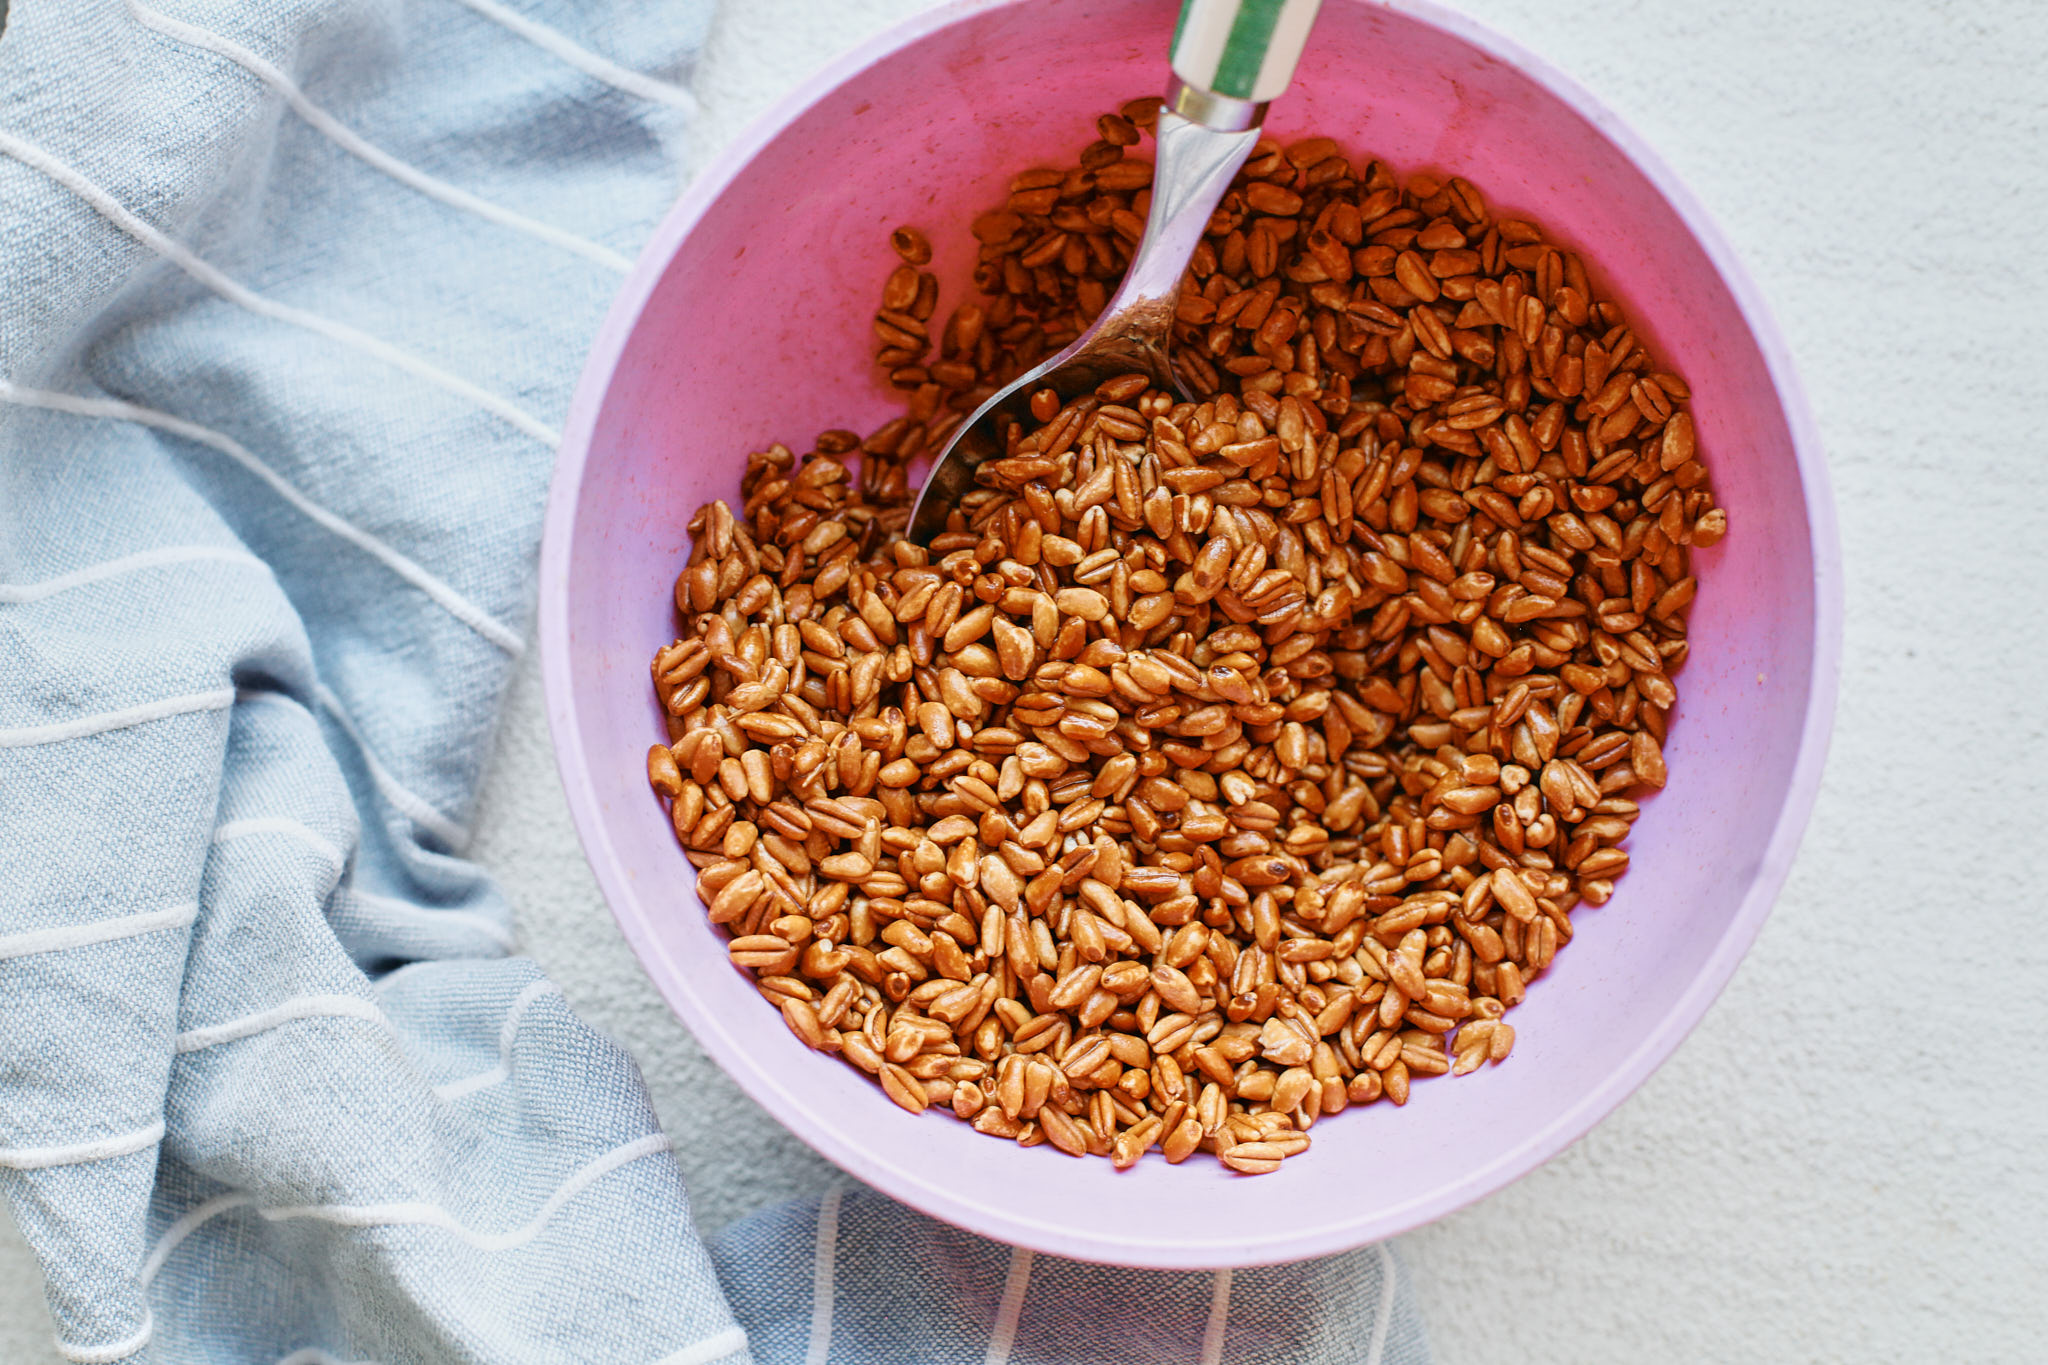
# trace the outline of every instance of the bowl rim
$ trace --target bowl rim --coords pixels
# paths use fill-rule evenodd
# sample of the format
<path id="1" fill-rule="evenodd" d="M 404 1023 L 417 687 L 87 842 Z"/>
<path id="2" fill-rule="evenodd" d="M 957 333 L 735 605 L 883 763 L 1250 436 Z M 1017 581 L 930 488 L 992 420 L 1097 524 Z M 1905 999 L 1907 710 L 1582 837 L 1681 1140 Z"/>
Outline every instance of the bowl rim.
<path id="1" fill-rule="evenodd" d="M 1683 221 L 1729 292 L 1759 349 L 1789 430 L 1803 495 L 1813 571 L 1813 650 L 1799 749 L 1769 840 L 1738 910 L 1693 980 L 1615 1069 L 1558 1116 L 1492 1160 L 1422 1197 L 1308 1229 L 1174 1244 L 1028 1218 L 924 1178 L 912 1163 L 888 1162 L 829 1128 L 799 1132 L 782 1117 L 788 1088 L 686 991 L 657 990 L 728 1076 L 790 1131 L 841 1169 L 908 1205 L 971 1231 L 1051 1254 L 1115 1264 L 1176 1269 L 1276 1263 L 1354 1249 L 1422 1226 L 1508 1186 L 1581 1138 L 1641 1086 L 1676 1050 L 1728 983 L 1768 915 L 1788 875 L 1817 796 L 1832 733 L 1842 642 L 1843 585 L 1836 512 L 1819 434 L 1787 346 L 1768 305 L 1708 210 L 1653 150 L 1598 98 L 1543 57 L 1436 0 L 1355 0 L 1428 25 L 1518 70 L 1591 124 L 1635 166 Z M 539 563 L 538 633 L 545 706 L 556 763 L 580 844 L 616 923 L 641 964 L 665 954 L 634 912 L 639 899 L 613 847 L 575 716 L 567 595 L 572 540 L 593 431 L 624 348 L 680 245 L 735 179 L 774 138 L 829 93 L 860 72 L 939 30 L 984 13 L 1040 0 L 950 0 L 892 26 L 813 71 L 752 121 L 695 176 L 642 249 L 596 334 L 568 410 L 546 509 Z"/>

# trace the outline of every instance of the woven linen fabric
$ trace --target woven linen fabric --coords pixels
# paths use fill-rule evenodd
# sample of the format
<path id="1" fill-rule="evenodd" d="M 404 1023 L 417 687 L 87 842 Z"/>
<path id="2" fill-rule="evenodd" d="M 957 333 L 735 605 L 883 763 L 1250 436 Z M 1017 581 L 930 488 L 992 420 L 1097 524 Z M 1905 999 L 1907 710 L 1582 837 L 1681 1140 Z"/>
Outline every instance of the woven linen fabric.
<path id="1" fill-rule="evenodd" d="M 983 1362 L 987 1365 L 1418 1365 L 1429 1360 L 1423 1326 L 1398 1261 L 1388 1246 L 1298 1263 L 1233 1270 L 1185 1272 L 1111 1269 L 1002 1246 L 924 1217 L 850 1181 L 817 1199 L 776 1206 L 738 1222 L 712 1241 L 712 1253 L 758 1360 L 779 1365 L 866 1365 L 870 1362 Z"/>
<path id="2" fill-rule="evenodd" d="M 858 1189 L 761 1215 L 727 1232 L 715 1261 L 696 1237 L 677 1168 L 630 1058 L 577 1020 L 534 965 L 516 957 L 504 898 L 460 853 L 511 664 L 528 645 L 535 547 L 556 432 L 585 346 L 628 260 L 677 191 L 692 100 L 683 88 L 711 18 L 703 0 L 19 0 L 0 35 L 0 1187 L 43 1266 L 61 1354 L 77 1362 L 652 1361 L 1420 1361 L 1422 1340 L 1388 1254 L 1375 1249 L 1302 1267 L 1224 1275 L 1147 1276 L 1028 1257 L 935 1224 Z"/>

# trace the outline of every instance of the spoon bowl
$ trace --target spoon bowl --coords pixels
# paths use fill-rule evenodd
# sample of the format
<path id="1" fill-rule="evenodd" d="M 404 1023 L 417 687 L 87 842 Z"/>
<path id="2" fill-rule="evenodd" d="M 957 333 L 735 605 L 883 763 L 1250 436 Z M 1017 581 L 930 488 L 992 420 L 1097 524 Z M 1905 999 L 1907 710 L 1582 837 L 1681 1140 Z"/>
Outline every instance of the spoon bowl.
<path id="1" fill-rule="evenodd" d="M 934 460 L 909 520 L 908 537 L 928 545 L 973 483 L 975 466 L 1004 452 L 1004 432 L 1019 424 L 1031 394 L 1049 389 L 1062 403 L 1121 375 L 1143 374 L 1159 389 L 1180 388 L 1166 356 L 1175 305 L 1186 268 L 1232 178 L 1252 153 L 1270 101 L 1286 90 L 1322 0 L 1185 0 L 1168 59 L 1174 73 L 1157 118 L 1150 210 L 1142 238 L 1117 292 L 1094 322 L 1071 345 L 994 394 L 964 420 Z"/>

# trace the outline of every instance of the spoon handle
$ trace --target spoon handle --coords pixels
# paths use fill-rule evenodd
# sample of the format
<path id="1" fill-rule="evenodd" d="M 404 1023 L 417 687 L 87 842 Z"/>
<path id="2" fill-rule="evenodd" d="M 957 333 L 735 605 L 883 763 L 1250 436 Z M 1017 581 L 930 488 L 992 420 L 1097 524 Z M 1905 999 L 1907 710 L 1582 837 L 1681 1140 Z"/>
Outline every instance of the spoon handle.
<path id="1" fill-rule="evenodd" d="M 1185 0 L 1170 51 L 1173 76 L 1155 126 L 1155 158 L 1147 222 L 1119 288 L 1092 325 L 1067 348 L 1017 377 L 970 413 L 939 452 L 910 515 L 908 536 L 926 546 L 946 526 L 951 509 L 974 487 L 977 466 L 1004 453 L 1004 425 L 1025 420 L 1030 394 L 1047 387 L 1062 401 L 1087 392 L 1109 379 L 1136 373 L 1190 396 L 1169 364 L 1168 352 L 1178 297 L 1189 263 L 1233 177 L 1254 150 L 1268 102 L 1287 89 L 1321 0 Z"/>
<path id="2" fill-rule="evenodd" d="M 1092 334 L 1075 347 L 1107 362 L 1115 357 L 1133 369 L 1154 368 L 1136 362 L 1149 354 L 1163 373 L 1176 300 L 1189 262 L 1231 180 L 1253 151 L 1268 101 L 1285 91 L 1300 57 L 1321 0 L 1186 0 L 1171 47 L 1172 77 L 1156 127 L 1156 158 L 1151 205 L 1142 239 L 1117 294 L 1110 301 Z"/>
<path id="3" fill-rule="evenodd" d="M 1176 81 L 1167 103 L 1175 112 L 1208 126 L 1229 131 L 1258 126 L 1265 105 L 1287 89 L 1304 48 L 1321 0 L 1184 0 L 1171 47 L 1171 65 Z"/>
<path id="4" fill-rule="evenodd" d="M 1171 95 L 1156 124 L 1156 159 L 1152 198 L 1145 230 L 1119 291 L 1104 310 L 1104 318 L 1118 319 L 1121 328 L 1164 350 L 1171 323 L 1172 308 L 1191 257 L 1208 228 L 1212 213 L 1258 141 L 1256 124 L 1229 131 L 1175 113 Z"/>

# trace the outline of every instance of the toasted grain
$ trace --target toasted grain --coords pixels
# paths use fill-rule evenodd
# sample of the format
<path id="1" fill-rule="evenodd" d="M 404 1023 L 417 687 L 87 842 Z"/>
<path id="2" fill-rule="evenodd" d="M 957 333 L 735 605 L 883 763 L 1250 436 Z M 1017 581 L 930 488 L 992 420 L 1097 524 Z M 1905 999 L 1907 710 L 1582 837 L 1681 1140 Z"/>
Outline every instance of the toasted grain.
<path id="1" fill-rule="evenodd" d="M 1723 538 L 1684 381 L 1657 368 L 1581 262 L 1526 221 L 1497 217 L 1475 187 L 1346 158 L 1329 139 L 1261 144 L 1195 254 L 1173 326 L 1191 403 L 1128 375 L 1068 403 L 1042 391 L 928 550 L 902 542 L 910 468 L 996 387 L 1072 339 L 1104 307 L 1143 227 L 1155 99 L 1104 116 L 1078 168 L 1026 170 L 972 227 L 980 292 L 939 324 L 930 240 L 904 226 L 872 322 L 878 358 L 906 408 L 867 436 L 831 430 L 803 457 L 779 444 L 751 457 L 737 503 L 700 510 L 674 591 L 682 635 L 652 660 L 668 741 L 649 748 L 646 773 L 693 863 L 708 915 L 796 1036 L 870 1074 L 907 1111 L 943 1106 L 984 1133 L 1132 1166 L 1155 1146 L 1174 1164 L 1205 1148 L 1240 1173 L 1267 1173 L 1308 1146 L 1307 1127 L 1352 1105 L 1409 1102 L 1415 1077 L 1468 1073 L 1509 1056 L 1516 1036 L 1503 1017 L 1571 939 L 1576 906 L 1605 903 L 1626 866 L 1636 791 L 1671 781 L 1666 742 L 1697 580 L 1689 552 Z"/>

